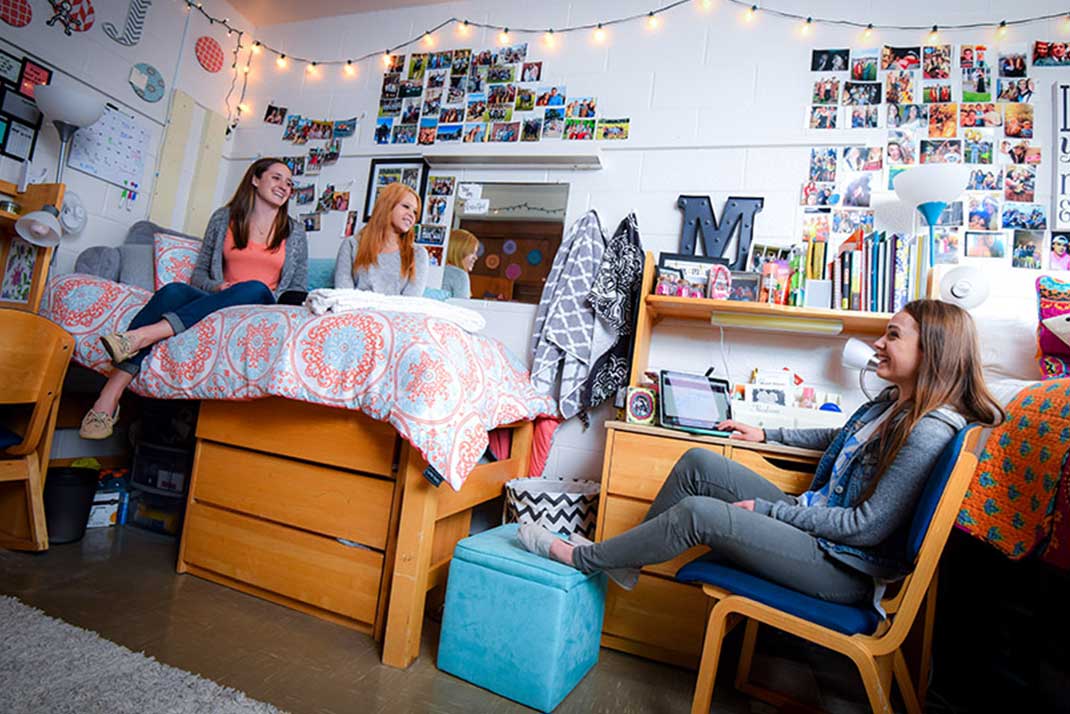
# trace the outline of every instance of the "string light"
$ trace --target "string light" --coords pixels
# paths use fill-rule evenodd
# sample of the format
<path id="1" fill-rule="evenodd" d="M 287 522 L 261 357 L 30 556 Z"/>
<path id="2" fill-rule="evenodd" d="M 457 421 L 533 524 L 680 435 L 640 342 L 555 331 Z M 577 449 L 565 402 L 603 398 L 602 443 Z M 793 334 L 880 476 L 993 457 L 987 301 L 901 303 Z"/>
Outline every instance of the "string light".
<path id="1" fill-rule="evenodd" d="M 647 23 L 649 29 L 653 30 L 658 28 L 659 24 L 659 19 L 654 11 L 650 11 L 648 15 Z"/>
<path id="2" fill-rule="evenodd" d="M 928 38 L 929 43 L 934 43 L 938 40 L 939 30 L 938 26 L 934 24 Z"/>
<path id="3" fill-rule="evenodd" d="M 306 71 L 310 75 L 314 75 L 316 72 L 317 64 L 314 60 L 307 65 Z"/>
<path id="4" fill-rule="evenodd" d="M 250 71 L 250 66 L 246 65 L 242 67 L 242 72 L 247 75 Z"/>
<path id="5" fill-rule="evenodd" d="M 872 35 L 873 31 L 873 23 L 868 23 L 863 33 L 864 37 L 868 38 Z"/>
<path id="6" fill-rule="evenodd" d="M 382 60 L 384 67 L 388 67 L 391 62 L 391 54 L 389 49 L 386 49 L 382 57 Z"/>
<path id="7" fill-rule="evenodd" d="M 997 32 L 999 37 L 1003 37 L 1006 33 L 1007 29 L 1007 24 L 1005 20 L 1000 22 Z"/>
<path id="8" fill-rule="evenodd" d="M 344 67 L 344 71 L 346 75 L 350 76 L 354 76 L 356 72 L 356 68 L 353 63 L 352 59 L 348 59 Z"/>
<path id="9" fill-rule="evenodd" d="M 509 42 L 509 28 L 506 26 L 498 36 L 499 43 L 506 46 Z"/>
<path id="10" fill-rule="evenodd" d="M 599 22 L 593 33 L 593 38 L 596 44 L 602 44 L 606 38 L 606 32 L 603 27 Z"/>
<path id="11" fill-rule="evenodd" d="M 254 41 L 251 50 L 254 55 L 259 55 L 261 51 L 260 46 L 261 48 L 261 43 L 258 41 Z"/>
<path id="12" fill-rule="evenodd" d="M 433 38 L 429 30 L 425 32 L 423 36 L 423 41 L 425 45 L 429 47 L 433 46 L 434 42 Z"/>
<path id="13" fill-rule="evenodd" d="M 700 0 L 699 3 L 702 10 L 707 11 L 711 10 L 713 5 L 712 0 Z"/>
<path id="14" fill-rule="evenodd" d="M 246 103 L 240 103 L 237 108 L 239 113 L 248 113 L 250 110 L 250 105 Z"/>
<path id="15" fill-rule="evenodd" d="M 808 34 L 813 22 L 812 17 L 807 17 L 806 20 L 801 29 L 802 34 Z"/>
<path id="16" fill-rule="evenodd" d="M 758 10 L 758 5 L 754 4 L 747 11 L 744 16 L 745 21 L 750 22 L 754 19 Z"/>
<path id="17" fill-rule="evenodd" d="M 458 33 L 461 37 L 465 37 L 468 35 L 470 27 L 469 22 L 466 18 L 457 28 Z"/>
<path id="18" fill-rule="evenodd" d="M 285 69 L 287 65 L 287 60 L 285 54 L 280 54 L 276 61 L 277 66 L 281 69 Z"/>
<path id="19" fill-rule="evenodd" d="M 554 30 L 551 28 L 544 33 L 543 39 L 545 44 L 549 47 L 553 47 L 555 42 L 554 34 Z"/>

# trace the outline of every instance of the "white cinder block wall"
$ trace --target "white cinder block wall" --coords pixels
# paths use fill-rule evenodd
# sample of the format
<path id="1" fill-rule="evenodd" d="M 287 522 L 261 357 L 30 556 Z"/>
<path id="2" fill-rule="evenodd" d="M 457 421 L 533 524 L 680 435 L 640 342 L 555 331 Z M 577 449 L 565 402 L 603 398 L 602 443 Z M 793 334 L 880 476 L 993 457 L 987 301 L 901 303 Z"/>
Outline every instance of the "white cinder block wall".
<path id="1" fill-rule="evenodd" d="M 134 116 L 150 133 L 142 193 L 132 204 L 121 202 L 122 189 L 69 168 L 64 172 L 64 182 L 82 198 L 90 218 L 82 234 L 65 239 L 57 256 L 56 271 L 69 273 L 79 252 L 92 245 L 121 245 L 130 224 L 148 217 L 159 149 L 165 131 L 171 90 L 177 87 L 188 94 L 201 106 L 225 114 L 225 98 L 232 81 L 227 58 L 220 73 L 208 74 L 196 60 L 192 47 L 196 38 L 206 35 L 216 39 L 226 54 L 235 46 L 236 35 L 228 38 L 226 30 L 195 13 L 186 13 L 184 1 L 158 0 L 149 7 L 140 43 L 128 48 L 110 39 L 102 30 L 106 21 L 123 28 L 129 5 L 128 0 L 95 0 L 94 23 L 88 31 L 65 36 L 60 26 L 46 26 L 50 14 L 48 3 L 32 3 L 33 17 L 29 25 L 19 28 L 0 23 L 0 48 L 17 57 L 30 56 L 55 70 L 52 81 L 95 95 Z M 55 181 L 59 140 L 56 131 L 47 120 L 40 132 L 31 167 L 32 180 Z M 148 103 L 138 97 L 127 82 L 132 65 L 146 61 L 158 69 L 166 82 L 167 97 L 155 103 Z M 252 30 L 252 25 L 223 0 L 210 0 L 205 5 L 213 14 L 230 18 L 234 25 Z M 0 179 L 17 183 L 23 162 L 0 156 Z M 189 154 L 195 157 L 196 145 L 189 146 Z M 237 93 L 231 99 L 232 108 L 237 104 Z M 188 180 L 183 190 L 188 193 Z"/>
<path id="2" fill-rule="evenodd" d="M 543 84 L 566 84 L 569 95 L 597 95 L 600 116 L 631 118 L 631 140 L 620 143 L 602 142 L 604 168 L 599 171 L 478 170 L 462 173 L 463 180 L 570 182 L 567 224 L 594 207 L 609 231 L 630 211 L 637 212 L 644 248 L 655 253 L 677 249 L 681 217 L 674 203 L 680 193 L 709 194 L 718 212 L 728 195 L 763 196 L 766 204 L 756 221 L 756 241 L 789 244 L 797 234 L 799 188 L 807 173 L 810 145 L 884 142 L 884 131 L 811 132 L 803 128 L 812 80 L 809 65 L 811 48 L 926 44 L 928 31 L 878 31 L 867 41 L 858 30 L 817 25 L 804 37 L 798 23 L 762 14 L 752 23 L 743 22 L 741 6 L 714 0 L 710 12 L 696 2 L 662 15 L 660 29 L 651 33 L 642 22 L 609 28 L 607 43 L 596 46 L 587 33 L 557 35 L 556 47 L 547 47 L 538 35 L 512 37 L 529 41 L 529 59 L 543 60 Z M 626 0 L 616 3 L 551 1 L 539 3 L 466 2 L 351 15 L 263 28 L 260 36 L 292 56 L 342 59 L 361 55 L 418 35 L 449 16 L 519 27 L 561 27 L 649 11 L 650 3 Z M 336 119 L 364 115 L 358 138 L 344 140 L 342 159 L 315 180 L 349 187 L 356 208 L 363 199 L 371 157 L 412 153 L 417 147 L 376 146 L 372 138 L 383 70 L 378 58 L 360 64 L 358 75 L 347 79 L 337 67 L 310 75 L 297 65 L 279 73 L 270 57 L 254 59 L 249 97 L 260 117 L 269 102 L 301 115 Z M 833 0 L 774 0 L 769 6 L 806 15 L 902 25 L 966 23 L 1062 12 L 1065 6 L 1053 0 L 957 3 L 910 0 L 892 3 Z M 728 330 L 725 338 L 731 377 L 742 380 L 752 367 L 791 367 L 820 390 L 842 391 L 847 409 L 862 401 L 853 376 L 838 366 L 843 338 L 810 338 Z M 651 354 L 652 366 L 700 370 L 712 365 L 723 371 L 716 331 L 702 326 L 665 324 L 658 327 Z M 547 471 L 553 475 L 599 478 L 604 437 L 601 423 L 611 412 L 603 406 L 589 431 L 570 421 L 559 432 Z M 227 190 L 255 155 L 301 153 L 280 140 L 281 129 L 255 120 L 245 123 L 227 150 L 232 162 Z M 1036 272 L 1009 269 L 1009 261 L 993 271 L 993 297 L 978 313 L 1035 311 L 1032 285 Z M 1050 85 L 1056 78 L 1070 79 L 1066 70 L 1038 69 L 1030 75 L 1037 79 L 1036 136 L 1046 154 L 1039 176 L 1037 201 L 1049 202 L 1052 168 Z M 1002 39 L 992 30 L 942 31 L 940 42 L 987 44 L 993 48 L 1066 36 L 1063 21 L 1009 28 Z M 496 33 L 475 29 L 465 38 L 452 29 L 435 34 L 435 49 L 494 47 Z M 334 256 L 344 215 L 332 212 L 309 242 L 314 256 Z M 518 144 L 501 149 L 521 156 L 531 145 Z M 490 331 L 506 323 L 490 312 Z M 397 52 L 427 51 L 419 44 Z"/>

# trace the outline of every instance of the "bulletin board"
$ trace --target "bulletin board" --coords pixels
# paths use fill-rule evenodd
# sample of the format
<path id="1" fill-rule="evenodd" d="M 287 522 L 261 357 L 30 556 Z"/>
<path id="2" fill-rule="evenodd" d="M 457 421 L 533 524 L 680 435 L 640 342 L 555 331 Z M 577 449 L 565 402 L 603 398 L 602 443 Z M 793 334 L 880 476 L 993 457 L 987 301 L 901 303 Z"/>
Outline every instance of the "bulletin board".
<path id="1" fill-rule="evenodd" d="M 108 105 L 100 119 L 94 125 L 76 131 L 68 162 L 68 166 L 126 189 L 138 190 L 142 184 L 150 134 L 132 117 Z"/>

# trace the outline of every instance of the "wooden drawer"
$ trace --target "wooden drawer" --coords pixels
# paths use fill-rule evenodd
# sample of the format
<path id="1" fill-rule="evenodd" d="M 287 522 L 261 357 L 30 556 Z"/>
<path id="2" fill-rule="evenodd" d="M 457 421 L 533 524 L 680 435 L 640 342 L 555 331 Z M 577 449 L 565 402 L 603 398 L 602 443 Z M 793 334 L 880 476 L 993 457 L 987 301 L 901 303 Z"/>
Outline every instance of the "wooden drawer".
<path id="1" fill-rule="evenodd" d="M 648 511 L 650 503 L 614 496 L 609 496 L 601 507 L 604 511 L 604 526 L 598 540 L 604 540 L 621 533 L 640 524 Z M 697 546 L 667 562 L 644 567 L 643 571 L 659 573 L 672 578 L 680 567 L 710 550 L 704 546 Z"/>
<path id="2" fill-rule="evenodd" d="M 607 486 L 607 492 L 643 500 L 652 501 L 656 496 L 672 467 L 681 456 L 692 448 L 701 448 L 717 453 L 724 454 L 724 447 L 676 439 L 658 437 L 620 431 L 615 431 L 610 457 L 609 471 L 612 475 Z"/>
<path id="3" fill-rule="evenodd" d="M 635 589 L 627 592 L 610 582 L 607 592 L 603 634 L 608 637 L 605 645 L 647 657 L 685 666 L 696 667 L 701 653 L 708 609 L 713 601 L 704 594 L 700 588 L 651 575 L 642 575 Z"/>
<path id="4" fill-rule="evenodd" d="M 338 467 L 391 477 L 398 433 L 389 424 L 371 419 L 360 412 L 278 398 L 266 398 L 247 402 L 221 401 L 203 401 L 199 411 L 197 433 L 199 438 Z"/>
<path id="5" fill-rule="evenodd" d="M 193 499 L 334 537 L 340 537 L 380 549 L 385 549 L 394 484 L 391 480 L 331 469 L 326 467 L 199 440 L 194 470 Z"/>
<path id="6" fill-rule="evenodd" d="M 762 475 L 786 493 L 797 494 L 806 491 L 812 481 L 817 461 L 796 457 L 767 455 L 757 451 L 736 447 L 730 447 L 728 457 Z"/>
<path id="7" fill-rule="evenodd" d="M 368 623 L 373 623 L 384 557 L 377 552 L 345 546 L 331 539 L 193 502 L 188 509 L 183 540 L 185 562 L 328 611 Z"/>

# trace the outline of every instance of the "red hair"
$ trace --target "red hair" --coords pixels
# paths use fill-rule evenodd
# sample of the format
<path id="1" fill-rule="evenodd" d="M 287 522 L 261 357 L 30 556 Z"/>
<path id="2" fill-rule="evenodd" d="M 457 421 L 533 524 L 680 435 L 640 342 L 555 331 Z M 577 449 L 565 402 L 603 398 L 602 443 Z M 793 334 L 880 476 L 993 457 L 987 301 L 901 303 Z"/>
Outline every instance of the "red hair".
<path id="1" fill-rule="evenodd" d="M 377 263 L 391 226 L 391 213 L 399 202 L 408 195 L 416 201 L 416 216 L 420 216 L 421 204 L 418 194 L 405 184 L 398 182 L 394 182 L 382 188 L 377 196 L 371 218 L 360 232 L 358 248 L 353 265 L 354 273 L 363 268 L 368 268 Z M 415 232 L 413 227 L 398 237 L 401 263 L 401 274 L 406 279 L 412 279 L 415 273 L 414 244 Z"/>

